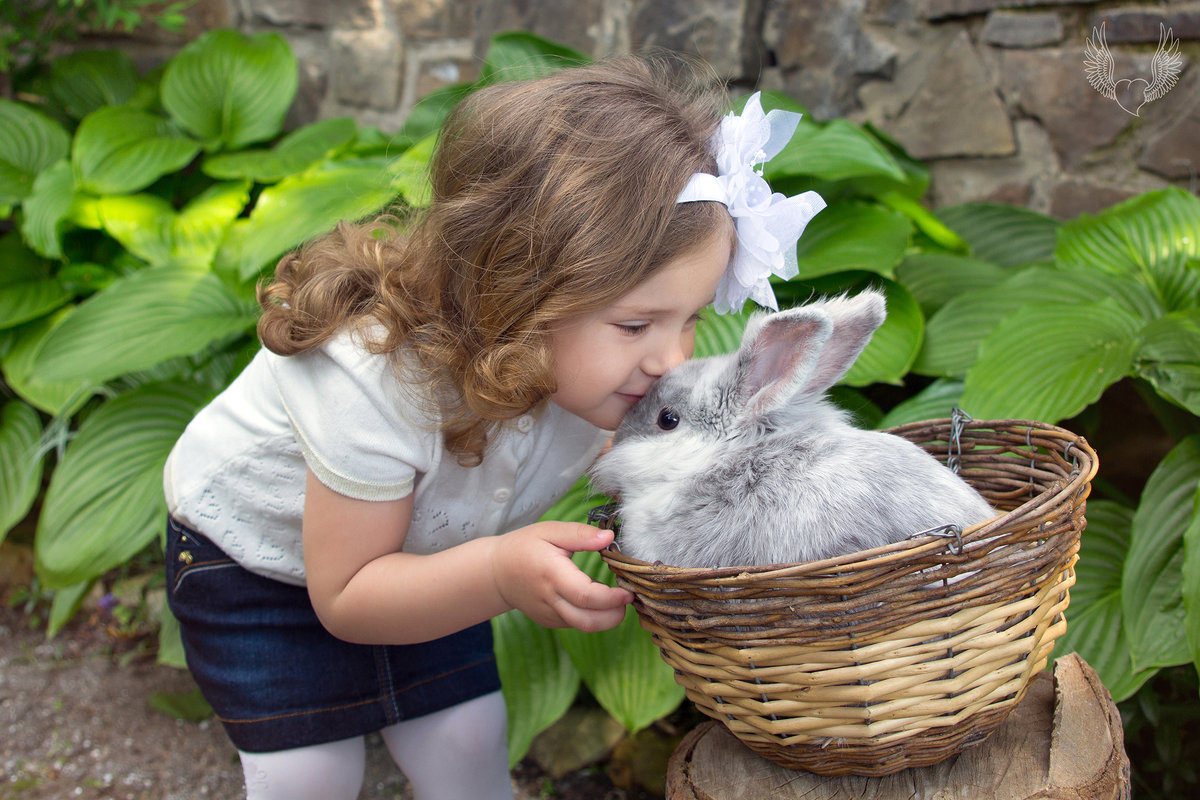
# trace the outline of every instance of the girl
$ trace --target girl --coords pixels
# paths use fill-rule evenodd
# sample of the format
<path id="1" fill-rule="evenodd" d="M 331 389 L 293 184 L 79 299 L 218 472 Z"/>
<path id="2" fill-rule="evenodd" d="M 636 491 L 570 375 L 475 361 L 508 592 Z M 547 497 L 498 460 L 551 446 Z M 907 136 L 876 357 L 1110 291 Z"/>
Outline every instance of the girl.
<path id="1" fill-rule="evenodd" d="M 569 70 L 535 81 L 499 85 L 472 93 L 446 121 L 432 166 L 433 202 L 410 227 L 389 218 L 339 229 L 284 258 L 261 296 L 263 351 L 187 428 L 166 463 L 168 598 L 181 626 L 189 666 L 240 754 L 249 799 L 355 798 L 363 783 L 364 733 L 377 730 L 420 800 L 512 798 L 505 742 L 505 712 L 492 650 L 490 617 L 517 607 L 543 625 L 602 631 L 621 622 L 630 594 L 591 580 L 569 560 L 574 551 L 603 549 L 612 535 L 581 524 L 536 521 L 580 476 L 626 412 L 662 373 L 691 355 L 696 316 L 730 280 L 738 192 L 717 184 L 746 169 L 721 170 L 714 147 L 722 96 L 710 89 L 677 87 L 660 64 L 633 59 Z M 727 304 L 744 300 L 752 288 L 722 291 Z"/>

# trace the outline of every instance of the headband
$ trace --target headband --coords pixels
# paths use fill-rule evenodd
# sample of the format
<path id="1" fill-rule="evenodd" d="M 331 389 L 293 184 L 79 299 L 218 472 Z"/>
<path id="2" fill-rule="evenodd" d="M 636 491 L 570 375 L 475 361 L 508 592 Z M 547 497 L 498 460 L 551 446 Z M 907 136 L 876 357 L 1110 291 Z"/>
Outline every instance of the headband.
<path id="1" fill-rule="evenodd" d="M 759 92 L 749 98 L 741 115 L 730 114 L 723 118 L 712 140 L 719 174 L 694 173 L 676 202 L 716 201 L 725 204 L 734 220 L 738 241 L 736 253 L 718 287 L 714 307 L 718 313 L 740 311 L 748 298 L 761 306 L 779 309 L 770 283 L 770 275 L 774 274 L 786 280 L 798 274 L 796 243 L 808 222 L 827 205 L 814 190 L 790 197 L 772 191 L 762 174 L 762 164 L 779 153 L 792 137 L 802 114 L 776 109 L 764 114 Z"/>

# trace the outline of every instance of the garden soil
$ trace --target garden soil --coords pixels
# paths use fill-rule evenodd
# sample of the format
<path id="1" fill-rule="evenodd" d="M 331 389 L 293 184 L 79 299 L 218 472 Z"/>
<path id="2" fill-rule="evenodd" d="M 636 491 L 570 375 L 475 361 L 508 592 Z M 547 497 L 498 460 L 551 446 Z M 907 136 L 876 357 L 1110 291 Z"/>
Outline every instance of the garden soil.
<path id="1" fill-rule="evenodd" d="M 235 752 L 216 721 L 190 722 L 176 719 L 150 707 L 151 693 L 184 693 L 195 688 L 187 671 L 157 665 L 146 644 L 116 640 L 101 622 L 81 616 L 50 641 L 21 610 L 0 604 L 0 800 L 236 800 L 244 796 Z M 637 800 L 653 796 L 636 789 L 628 791 L 614 786 L 603 769 L 593 766 L 552 781 L 527 759 L 513 771 L 517 800 L 560 798 L 575 800 Z M 368 739 L 368 768 L 361 800 L 411 798 L 408 787 L 391 762 L 377 736 Z"/>

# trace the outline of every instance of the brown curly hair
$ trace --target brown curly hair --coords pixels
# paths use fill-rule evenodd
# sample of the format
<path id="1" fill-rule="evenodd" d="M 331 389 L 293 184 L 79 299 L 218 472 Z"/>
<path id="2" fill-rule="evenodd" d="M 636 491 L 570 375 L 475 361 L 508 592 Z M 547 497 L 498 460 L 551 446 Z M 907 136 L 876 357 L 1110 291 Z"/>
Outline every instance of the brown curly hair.
<path id="1" fill-rule="evenodd" d="M 282 355 L 314 348 L 351 322 L 368 318 L 381 323 L 387 335 L 368 344 L 374 351 L 394 354 L 413 353 L 420 370 L 415 379 L 432 386 L 445 445 L 465 465 L 478 464 L 494 426 L 528 412 L 556 390 L 547 336 L 552 323 L 609 304 L 648 278 L 656 269 L 704 241 L 720 225 L 731 227 L 727 210 L 716 202 L 675 203 L 692 173 L 717 169 L 708 145 L 726 102 L 717 81 L 688 64 L 656 58 L 633 57 L 568 69 L 541 79 L 482 87 L 460 103 L 445 122 L 431 166 L 432 201 L 409 225 L 392 215 L 361 224 L 345 223 L 280 260 L 272 283 L 258 292 L 264 312 L 258 327 L 264 346 Z"/>

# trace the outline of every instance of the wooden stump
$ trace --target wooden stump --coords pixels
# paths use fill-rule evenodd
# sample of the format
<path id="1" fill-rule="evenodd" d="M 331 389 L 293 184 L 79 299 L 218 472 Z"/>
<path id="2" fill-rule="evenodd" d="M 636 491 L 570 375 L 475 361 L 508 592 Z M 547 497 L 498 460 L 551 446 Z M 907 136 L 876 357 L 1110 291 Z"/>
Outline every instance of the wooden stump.
<path id="1" fill-rule="evenodd" d="M 1052 678 L 1046 671 L 1036 675 L 1021 703 L 987 740 L 937 765 L 905 770 L 887 777 L 828 777 L 785 769 L 753 753 L 716 721 L 706 722 L 690 733 L 672 755 L 667 776 L 667 800 L 991 800 L 1127 800 L 1130 796 L 1130 766 L 1124 750 L 1121 720 L 1113 700 L 1093 669 L 1074 653 L 1055 661 Z"/>

